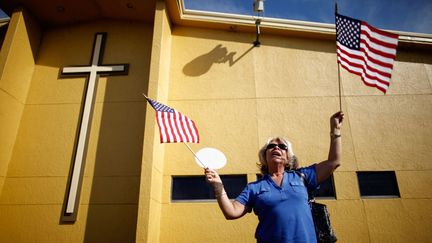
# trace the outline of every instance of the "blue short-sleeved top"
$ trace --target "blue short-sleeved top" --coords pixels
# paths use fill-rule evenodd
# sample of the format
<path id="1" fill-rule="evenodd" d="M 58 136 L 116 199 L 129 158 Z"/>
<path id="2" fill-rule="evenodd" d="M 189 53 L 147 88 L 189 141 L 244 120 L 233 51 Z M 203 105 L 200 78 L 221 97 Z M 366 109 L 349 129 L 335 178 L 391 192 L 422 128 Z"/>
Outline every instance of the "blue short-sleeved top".
<path id="1" fill-rule="evenodd" d="M 261 179 L 255 182 L 249 183 L 246 187 L 235 200 L 246 206 L 253 209 L 259 220 L 255 235 L 258 242 L 284 243 L 293 242 L 298 243 L 302 242 L 309 243 L 317 241 L 311 212 L 308 202 L 308 197 L 307 190 L 300 175 L 294 171 L 285 171 L 282 183 L 280 187 L 276 185 L 270 175 L 266 175 Z M 311 166 L 299 169 L 298 171 L 304 174 L 310 188 L 314 190 L 317 186 L 315 164 Z"/>

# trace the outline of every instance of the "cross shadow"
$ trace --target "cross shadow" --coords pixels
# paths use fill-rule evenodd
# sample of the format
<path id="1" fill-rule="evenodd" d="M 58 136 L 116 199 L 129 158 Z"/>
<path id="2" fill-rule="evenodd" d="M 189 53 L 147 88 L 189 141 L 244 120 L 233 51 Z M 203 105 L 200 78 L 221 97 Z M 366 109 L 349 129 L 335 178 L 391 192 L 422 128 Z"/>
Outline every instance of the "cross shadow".
<path id="1" fill-rule="evenodd" d="M 217 63 L 219 64 L 228 62 L 229 66 L 231 67 L 253 49 L 253 45 L 241 55 L 237 59 L 233 59 L 237 52 L 228 52 L 227 48 L 222 46 L 223 45 L 219 44 L 209 52 L 197 57 L 185 65 L 183 69 L 183 73 L 188 76 L 196 77 L 204 74 L 209 71 L 213 64 Z"/>

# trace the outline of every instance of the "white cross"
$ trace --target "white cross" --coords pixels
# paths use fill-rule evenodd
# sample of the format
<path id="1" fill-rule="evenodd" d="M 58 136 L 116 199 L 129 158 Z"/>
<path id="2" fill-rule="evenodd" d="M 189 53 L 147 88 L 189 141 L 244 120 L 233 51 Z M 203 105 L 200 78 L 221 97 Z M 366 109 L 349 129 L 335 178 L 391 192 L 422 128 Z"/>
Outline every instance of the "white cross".
<path id="1" fill-rule="evenodd" d="M 101 64 L 105 41 L 106 33 L 96 33 L 94 43 L 90 66 L 79 66 L 63 67 L 61 73 L 63 77 L 67 75 L 82 76 L 88 76 L 87 89 L 84 104 L 81 123 L 79 131 L 78 140 L 74 156 L 74 161 L 65 211 L 64 218 L 65 221 L 75 221 L 79 198 L 79 191 L 81 187 L 83 168 L 86 153 L 92 113 L 97 82 L 99 75 L 127 75 L 129 64 L 105 65 Z M 69 219 L 66 217 L 70 216 Z"/>

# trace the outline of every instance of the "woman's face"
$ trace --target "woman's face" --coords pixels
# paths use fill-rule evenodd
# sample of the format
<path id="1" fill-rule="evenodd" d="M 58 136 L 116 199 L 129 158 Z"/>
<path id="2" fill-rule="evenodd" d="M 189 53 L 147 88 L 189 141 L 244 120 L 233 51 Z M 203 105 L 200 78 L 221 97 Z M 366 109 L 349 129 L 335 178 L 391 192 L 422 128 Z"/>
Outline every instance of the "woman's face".
<path id="1" fill-rule="evenodd" d="M 272 140 L 267 147 L 266 152 L 266 160 L 268 164 L 273 163 L 279 164 L 278 163 L 286 164 L 288 160 L 287 151 L 287 145 L 283 142 L 279 140 Z"/>

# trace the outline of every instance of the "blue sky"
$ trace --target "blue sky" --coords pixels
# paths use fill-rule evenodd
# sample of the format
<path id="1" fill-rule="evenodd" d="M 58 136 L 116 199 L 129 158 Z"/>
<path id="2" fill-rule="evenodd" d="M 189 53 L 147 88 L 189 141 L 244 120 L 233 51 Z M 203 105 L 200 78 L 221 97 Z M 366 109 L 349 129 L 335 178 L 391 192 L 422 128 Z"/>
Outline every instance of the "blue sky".
<path id="1" fill-rule="evenodd" d="M 432 34 L 432 0 L 338 0 L 338 6 L 339 14 L 348 16 L 365 21 L 374 26 L 381 29 L 414 32 Z M 264 13 L 264 17 L 268 17 L 316 22 L 329 23 L 334 24 L 334 1 L 324 0 L 265 0 L 264 5 L 265 9 Z M 253 0 L 184 0 L 186 9 L 211 11 L 249 15 L 254 15 L 253 8 Z"/>
<path id="2" fill-rule="evenodd" d="M 0 8 L 0 18 L 8 18 L 8 17 Z"/>

